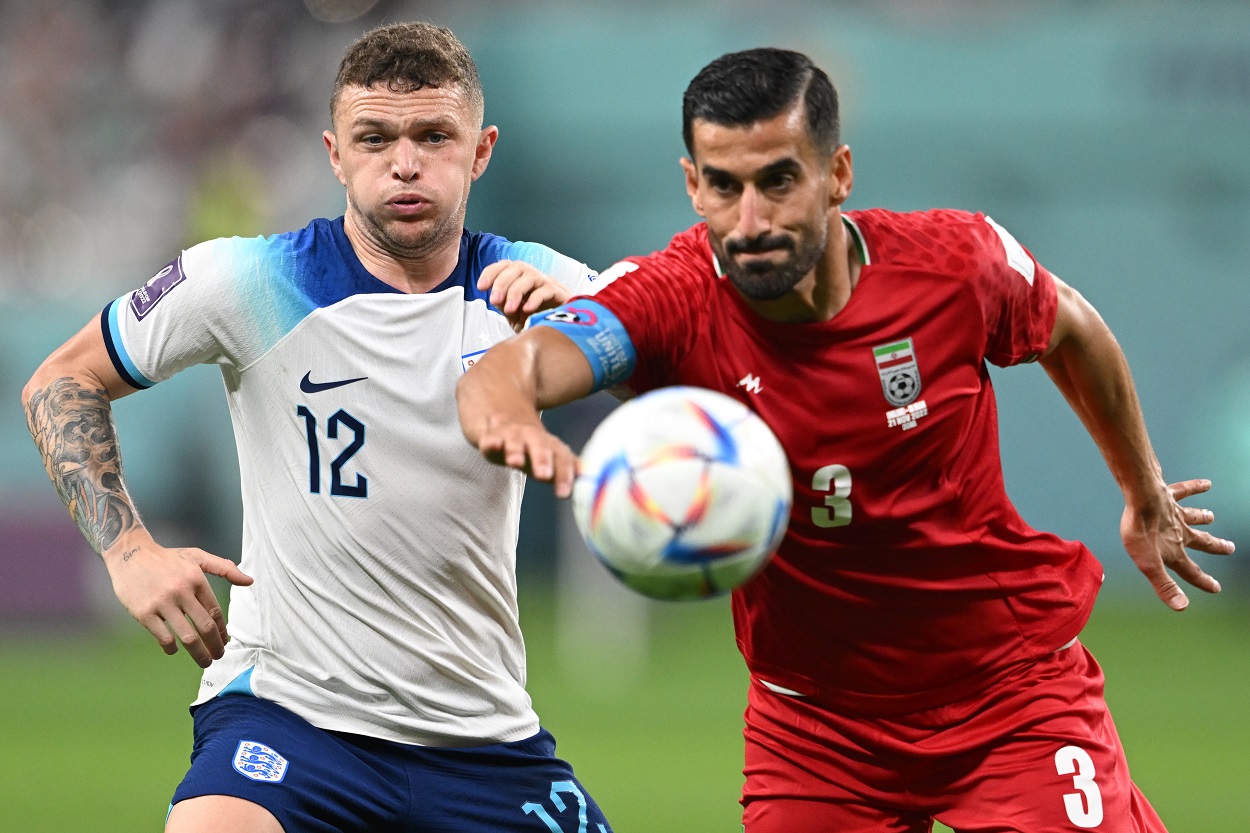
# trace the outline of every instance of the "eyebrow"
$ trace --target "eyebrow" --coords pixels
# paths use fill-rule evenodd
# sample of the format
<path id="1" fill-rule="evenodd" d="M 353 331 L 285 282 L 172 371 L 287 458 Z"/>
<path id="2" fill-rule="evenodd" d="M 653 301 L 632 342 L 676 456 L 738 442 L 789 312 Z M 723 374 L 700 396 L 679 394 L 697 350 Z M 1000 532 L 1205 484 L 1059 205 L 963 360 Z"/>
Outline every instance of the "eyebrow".
<path id="1" fill-rule="evenodd" d="M 350 130 L 375 129 L 396 129 L 397 123 L 393 121 L 368 117 L 364 117 L 352 121 L 348 126 Z M 431 128 L 453 129 L 457 126 L 456 119 L 437 116 L 436 118 L 424 119 L 404 123 L 404 127 Z"/>
<path id="2" fill-rule="evenodd" d="M 780 173 L 788 173 L 801 170 L 801 163 L 792 157 L 786 157 L 769 164 L 760 169 L 753 174 L 753 178 L 763 178 Z M 704 164 L 701 169 L 704 177 L 721 177 L 733 180 L 739 179 L 736 175 L 714 166 Z"/>

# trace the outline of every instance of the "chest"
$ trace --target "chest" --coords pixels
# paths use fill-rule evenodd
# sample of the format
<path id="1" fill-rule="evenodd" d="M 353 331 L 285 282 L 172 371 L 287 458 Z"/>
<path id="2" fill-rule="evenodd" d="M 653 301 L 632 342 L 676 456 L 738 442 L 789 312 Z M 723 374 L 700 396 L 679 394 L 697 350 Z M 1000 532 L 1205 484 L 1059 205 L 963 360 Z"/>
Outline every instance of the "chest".
<path id="1" fill-rule="evenodd" d="M 819 508 L 812 517 L 816 525 L 836 523 L 839 508 L 849 511 L 853 483 L 854 499 L 882 518 L 912 511 L 911 501 L 922 493 L 929 502 L 950 494 L 967 469 L 967 454 L 981 454 L 997 435 L 992 390 L 984 360 L 984 332 L 975 313 L 958 296 L 926 297 L 923 293 L 897 298 L 874 293 L 832 326 L 812 328 L 760 327 L 735 306 L 720 306 L 706 318 L 707 330 L 677 369 L 676 382 L 712 388 L 738 398 L 759 414 L 778 436 L 790 461 L 797 501 Z"/>

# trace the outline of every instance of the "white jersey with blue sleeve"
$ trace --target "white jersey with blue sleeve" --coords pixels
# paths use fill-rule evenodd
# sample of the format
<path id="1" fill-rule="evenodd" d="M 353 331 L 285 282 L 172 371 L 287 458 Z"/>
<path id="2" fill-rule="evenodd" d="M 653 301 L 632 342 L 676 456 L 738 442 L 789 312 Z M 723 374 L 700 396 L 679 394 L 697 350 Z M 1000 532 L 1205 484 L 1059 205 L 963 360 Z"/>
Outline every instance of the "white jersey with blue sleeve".
<path id="1" fill-rule="evenodd" d="M 105 341 L 117 371 L 134 387 L 146 388 L 195 363 L 217 363 L 224 379 L 239 455 L 244 511 L 241 567 L 256 582 L 231 589 L 230 634 L 225 656 L 205 670 L 196 703 L 230 691 L 271 699 L 322 728 L 409 743 L 446 746 L 513 741 L 533 735 L 540 727 L 525 688 L 525 658 L 516 600 L 515 551 L 524 476 L 486 461 L 460 433 L 454 394 L 456 381 L 478 355 L 513 332 L 475 283 L 484 266 L 503 259 L 527 261 L 579 294 L 594 291 L 595 272 L 544 246 L 465 231 L 456 270 L 440 285 L 424 294 L 403 294 L 369 274 L 353 252 L 339 220 L 316 220 L 301 231 L 265 238 L 212 240 L 189 249 L 140 289 L 109 304 L 101 316 Z"/>

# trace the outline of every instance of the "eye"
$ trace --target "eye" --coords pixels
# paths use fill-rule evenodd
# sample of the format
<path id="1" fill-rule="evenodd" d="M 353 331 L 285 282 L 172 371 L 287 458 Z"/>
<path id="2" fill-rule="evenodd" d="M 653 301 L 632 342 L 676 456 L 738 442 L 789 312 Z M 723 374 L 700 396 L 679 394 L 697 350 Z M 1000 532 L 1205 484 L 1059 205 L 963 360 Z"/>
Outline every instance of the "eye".
<path id="1" fill-rule="evenodd" d="M 722 196 L 730 196 L 737 192 L 738 188 L 738 184 L 734 181 L 726 177 L 716 176 L 710 176 L 707 181 L 710 188 L 715 193 Z"/>
<path id="2" fill-rule="evenodd" d="M 368 146 L 377 147 L 384 144 L 385 140 L 380 134 L 370 134 L 361 138 L 361 143 Z"/>
<path id="3" fill-rule="evenodd" d="M 450 141 L 450 136 L 444 133 L 438 132 L 434 132 L 427 135 L 426 140 L 428 143 L 437 145 L 446 143 L 446 142 Z"/>
<path id="4" fill-rule="evenodd" d="M 780 172 L 768 176 L 761 184 L 763 189 L 776 192 L 785 191 L 795 184 L 797 178 L 793 173 L 787 172 Z"/>

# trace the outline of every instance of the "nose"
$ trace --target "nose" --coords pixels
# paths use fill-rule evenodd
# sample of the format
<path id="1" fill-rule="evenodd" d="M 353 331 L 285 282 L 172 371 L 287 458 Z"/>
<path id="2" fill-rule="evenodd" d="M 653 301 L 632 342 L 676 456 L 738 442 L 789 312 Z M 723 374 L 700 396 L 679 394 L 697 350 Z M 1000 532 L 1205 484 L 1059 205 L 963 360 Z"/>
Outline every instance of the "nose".
<path id="1" fill-rule="evenodd" d="M 418 177 L 420 173 L 420 162 L 418 150 L 416 144 L 410 140 L 404 139 L 395 144 L 391 163 L 392 175 L 401 181 L 408 182 Z"/>
<path id="2" fill-rule="evenodd" d="M 758 190 L 752 185 L 748 184 L 743 190 L 739 200 L 738 221 L 735 229 L 736 235 L 745 240 L 752 240 L 768 232 L 771 227 L 767 201 L 763 199 Z"/>

